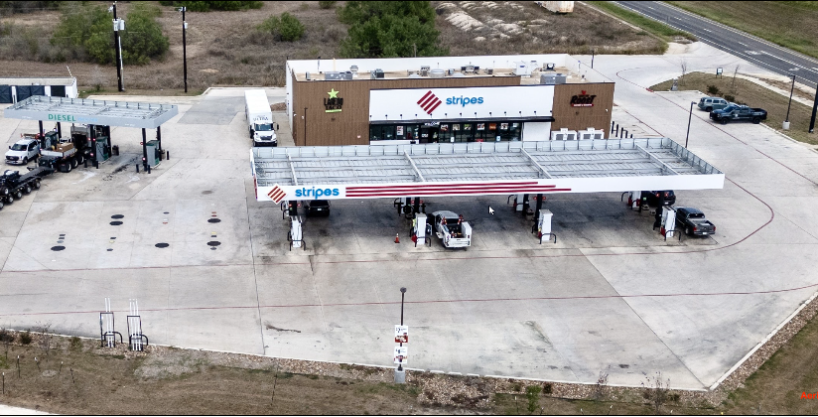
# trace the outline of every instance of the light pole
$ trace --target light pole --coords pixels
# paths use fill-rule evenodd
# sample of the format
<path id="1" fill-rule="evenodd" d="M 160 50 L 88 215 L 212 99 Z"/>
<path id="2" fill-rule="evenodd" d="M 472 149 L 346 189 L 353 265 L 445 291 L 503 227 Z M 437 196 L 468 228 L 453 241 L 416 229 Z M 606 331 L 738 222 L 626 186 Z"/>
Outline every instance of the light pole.
<path id="1" fill-rule="evenodd" d="M 695 102 L 691 102 L 689 114 L 689 118 L 687 130 L 685 145 L 686 150 L 688 146 L 689 135 L 691 122 L 692 120 L 692 112 L 693 106 L 697 103 Z"/>
<path id="2" fill-rule="evenodd" d="M 813 133 L 816 119 L 816 113 L 818 113 L 818 93 L 816 93 L 814 101 L 813 110 L 812 109 L 811 119 L 809 127 L 809 133 Z M 818 87 L 816 87 L 816 91 L 818 91 Z"/>
<path id="3" fill-rule="evenodd" d="M 405 371 L 402 366 L 402 358 L 399 358 L 398 366 L 395 371 L 395 383 L 405 383 Z M 401 315 L 400 326 L 403 326 L 404 320 L 403 322 L 404 302 L 406 288 L 401 286 L 400 290 L 401 294 Z M 399 346 L 402 348 L 404 342 L 401 342 Z"/>
<path id="4" fill-rule="evenodd" d="M 184 79 L 184 92 L 186 93 L 188 92 L 187 73 L 186 50 L 186 34 L 187 24 L 185 18 L 186 7 L 181 7 L 177 9 L 182 13 L 182 20 L 183 26 L 182 24 L 183 46 L 183 57 Z"/>
<path id="5" fill-rule="evenodd" d="M 786 117 L 783 123 L 782 128 L 785 130 L 789 130 L 790 125 L 789 116 L 791 107 L 791 103 L 794 90 L 794 86 L 796 77 L 796 73 L 798 70 L 798 68 L 791 68 L 792 74 L 791 73 L 792 78 L 792 82 L 791 91 L 788 103 L 788 107 Z"/>
<path id="6" fill-rule="evenodd" d="M 124 21 L 117 18 L 116 6 L 116 2 L 113 2 L 112 6 L 109 8 L 109 12 L 112 12 L 113 16 L 113 23 L 116 61 L 118 84 L 118 92 L 124 92 L 122 77 L 122 65 L 121 42 L 119 34 L 119 30 L 124 30 Z"/>

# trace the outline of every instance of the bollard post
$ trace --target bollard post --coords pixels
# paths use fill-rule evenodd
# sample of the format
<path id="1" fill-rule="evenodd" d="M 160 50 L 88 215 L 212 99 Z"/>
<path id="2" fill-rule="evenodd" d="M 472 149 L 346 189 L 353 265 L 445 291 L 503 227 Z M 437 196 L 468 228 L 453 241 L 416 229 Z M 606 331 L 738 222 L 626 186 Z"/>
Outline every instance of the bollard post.
<path id="1" fill-rule="evenodd" d="M 150 174 L 151 174 L 151 166 L 149 165 L 147 165 L 147 173 Z"/>
<path id="2" fill-rule="evenodd" d="M 136 173 L 139 173 L 139 165 L 138 163 L 134 164 L 136 165 Z"/>
<path id="3" fill-rule="evenodd" d="M 84 159 L 84 168 L 88 168 L 88 159 Z"/>
<path id="4" fill-rule="evenodd" d="M 166 160 L 169 160 L 170 158 L 170 152 L 168 151 L 166 151 Z"/>
<path id="5" fill-rule="evenodd" d="M 96 169 L 99 169 L 99 161 L 95 159 L 94 160 L 94 165 Z"/>

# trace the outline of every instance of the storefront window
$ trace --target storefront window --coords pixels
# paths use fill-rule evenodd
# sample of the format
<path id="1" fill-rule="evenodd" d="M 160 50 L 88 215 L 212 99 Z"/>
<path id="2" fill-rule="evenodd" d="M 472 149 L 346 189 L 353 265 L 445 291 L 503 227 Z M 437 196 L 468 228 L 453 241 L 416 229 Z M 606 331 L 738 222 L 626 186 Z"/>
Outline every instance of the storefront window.
<path id="1" fill-rule="evenodd" d="M 389 140 L 417 140 L 421 143 L 490 142 L 501 141 L 521 141 L 522 122 L 486 121 L 474 121 L 469 123 L 435 122 L 419 124 L 385 125 L 370 125 L 370 141 Z"/>

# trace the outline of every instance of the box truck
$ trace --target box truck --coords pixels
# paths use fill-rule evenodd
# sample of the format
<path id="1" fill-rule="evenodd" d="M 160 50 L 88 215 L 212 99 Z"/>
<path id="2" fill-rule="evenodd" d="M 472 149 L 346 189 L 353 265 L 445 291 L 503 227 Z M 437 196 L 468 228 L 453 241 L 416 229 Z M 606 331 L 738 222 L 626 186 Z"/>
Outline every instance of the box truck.
<path id="1" fill-rule="evenodd" d="M 245 113 L 248 126 L 249 136 L 254 141 L 253 147 L 272 146 L 277 146 L 277 139 L 274 127 L 272 112 L 265 91 L 261 89 L 245 90 Z"/>

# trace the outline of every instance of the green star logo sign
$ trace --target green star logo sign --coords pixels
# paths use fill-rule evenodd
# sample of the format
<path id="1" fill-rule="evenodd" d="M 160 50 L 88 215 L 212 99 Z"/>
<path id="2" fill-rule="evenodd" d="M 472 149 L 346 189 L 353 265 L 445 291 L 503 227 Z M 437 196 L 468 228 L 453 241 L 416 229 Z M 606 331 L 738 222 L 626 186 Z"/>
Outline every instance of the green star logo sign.
<path id="1" fill-rule="evenodd" d="M 324 101 L 325 111 L 328 113 L 341 112 L 343 105 L 343 98 L 339 98 L 337 94 L 341 93 L 333 88 L 327 93 L 329 96 L 329 98 L 325 98 Z"/>

